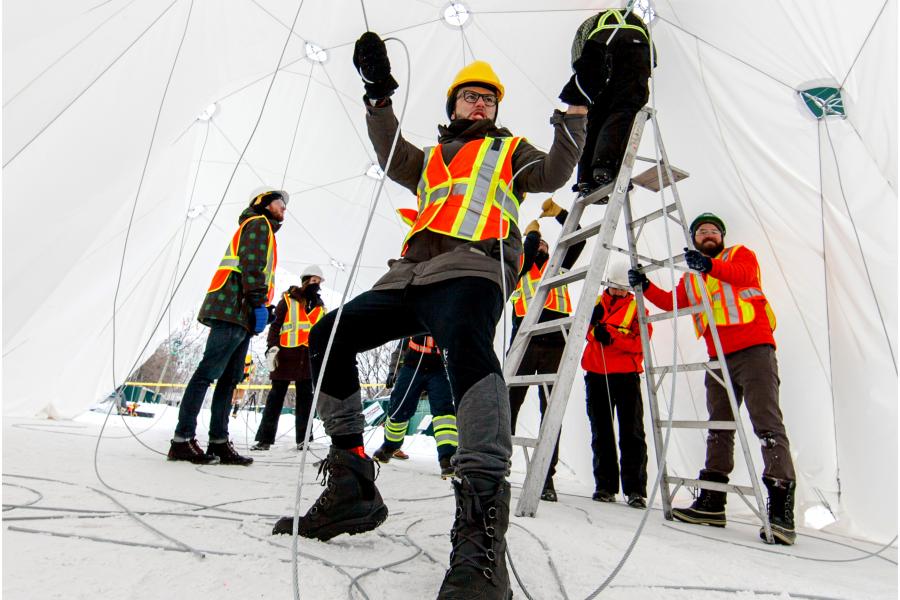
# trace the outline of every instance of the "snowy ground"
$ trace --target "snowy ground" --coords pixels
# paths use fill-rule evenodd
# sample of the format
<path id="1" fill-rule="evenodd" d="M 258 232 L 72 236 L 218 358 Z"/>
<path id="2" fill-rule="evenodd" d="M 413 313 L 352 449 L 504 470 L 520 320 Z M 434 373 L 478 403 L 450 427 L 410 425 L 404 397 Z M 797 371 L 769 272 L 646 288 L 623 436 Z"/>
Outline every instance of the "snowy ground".
<path id="1" fill-rule="evenodd" d="M 283 417 L 279 444 L 267 453 L 256 453 L 252 467 L 205 466 L 166 462 L 165 457 L 177 410 L 168 407 L 156 419 L 128 417 L 128 423 L 146 447 L 129 435 L 120 417 L 112 417 L 93 461 L 103 415 L 90 412 L 73 421 L 3 419 L 3 598 L 12 599 L 292 598 L 291 538 L 269 536 L 273 521 L 292 510 L 300 458 L 293 444 L 292 417 Z M 630 558 L 601 598 L 625 600 L 760 598 L 843 598 L 876 599 L 897 597 L 897 549 L 893 546 L 878 556 L 869 555 L 878 546 L 821 532 L 802 532 L 794 548 L 764 546 L 757 537 L 757 526 L 744 516 L 730 516 L 729 526 L 723 530 L 669 523 L 654 509 Z M 453 506 L 450 483 L 439 478 L 432 439 L 416 435 L 405 444 L 413 459 L 382 466 L 378 484 L 392 515 L 377 531 L 358 536 L 340 536 L 327 543 L 300 540 L 299 581 L 301 598 L 323 600 L 348 598 L 433 599 L 446 566 Z M 590 486 L 559 478 L 560 503 L 542 503 L 537 519 L 513 517 L 508 537 L 512 559 L 525 588 L 514 582 L 516 599 L 586 599 L 618 564 L 645 513 L 622 504 L 602 505 L 589 500 Z M 252 442 L 257 416 L 244 413 L 231 424 L 232 439 L 242 451 Z M 304 510 L 320 492 L 312 456 L 308 456 L 303 497 Z M 513 472 L 513 506 L 518 495 L 522 474 Z M 124 506 L 161 533 L 155 533 L 124 512 Z M 368 444 L 370 453 L 382 440 L 375 430 Z M 325 444 L 316 444 L 313 452 L 324 455 Z M 206 410 L 199 423 L 209 423 Z"/>

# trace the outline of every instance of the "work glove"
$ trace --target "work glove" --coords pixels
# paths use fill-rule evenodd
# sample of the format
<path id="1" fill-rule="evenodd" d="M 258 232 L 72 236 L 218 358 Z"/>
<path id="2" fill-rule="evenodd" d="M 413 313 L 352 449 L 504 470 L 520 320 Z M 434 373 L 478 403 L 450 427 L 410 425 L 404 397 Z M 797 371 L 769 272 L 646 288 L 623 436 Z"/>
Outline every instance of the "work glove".
<path id="1" fill-rule="evenodd" d="M 524 235 L 528 235 L 531 232 L 536 232 L 540 233 L 540 228 L 539 224 L 537 220 L 532 220 L 526 227 L 524 231 Z"/>
<path id="2" fill-rule="evenodd" d="M 572 64 L 574 73 L 559 95 L 560 100 L 570 105 L 583 106 L 590 106 L 596 97 L 605 87 L 609 77 L 609 70 L 605 45 L 589 39 L 585 44 L 581 56 Z"/>
<path id="3" fill-rule="evenodd" d="M 603 346 L 607 346 L 612 343 L 612 339 L 610 334 L 608 330 L 604 324 L 600 323 L 594 327 L 593 334 L 595 339 Z"/>
<path id="4" fill-rule="evenodd" d="M 390 64 L 385 45 L 383 41 L 376 33 L 366 31 L 356 42 L 353 55 L 353 64 L 363 80 L 367 97 L 373 100 L 381 99 L 391 96 L 398 87 L 396 80 L 392 77 Z"/>
<path id="5" fill-rule="evenodd" d="M 712 260 L 697 250 L 689 250 L 685 247 L 685 259 L 686 263 L 689 268 L 702 273 L 708 273 L 712 268 Z"/>
<path id="6" fill-rule="evenodd" d="M 254 326 L 253 330 L 254 334 L 259 334 L 264 330 L 268 322 L 268 317 L 269 313 L 265 306 L 259 306 L 254 309 Z"/>
<path id="7" fill-rule="evenodd" d="M 633 288 L 641 287 L 642 291 L 645 291 L 648 287 L 650 283 L 647 277 L 640 271 L 633 269 L 629 269 L 628 274 L 628 279 L 629 285 Z"/>
<path id="8" fill-rule="evenodd" d="M 392 373 L 387 376 L 385 383 L 385 389 L 391 389 L 394 385 L 395 381 L 395 377 L 394 373 Z"/>
<path id="9" fill-rule="evenodd" d="M 279 351 L 279 346 L 273 346 L 268 348 L 265 354 L 265 360 L 269 371 L 273 371 L 278 367 L 278 362 L 277 355 Z"/>
<path id="10" fill-rule="evenodd" d="M 551 217 L 556 217 L 562 212 L 563 208 L 559 205 L 554 202 L 552 196 L 546 200 L 541 204 L 542 211 L 538 218 Z"/>
<path id="11" fill-rule="evenodd" d="M 277 308 L 273 305 L 267 305 L 266 309 L 268 313 L 267 318 L 267 324 L 271 324 L 275 319 L 275 308 Z"/>

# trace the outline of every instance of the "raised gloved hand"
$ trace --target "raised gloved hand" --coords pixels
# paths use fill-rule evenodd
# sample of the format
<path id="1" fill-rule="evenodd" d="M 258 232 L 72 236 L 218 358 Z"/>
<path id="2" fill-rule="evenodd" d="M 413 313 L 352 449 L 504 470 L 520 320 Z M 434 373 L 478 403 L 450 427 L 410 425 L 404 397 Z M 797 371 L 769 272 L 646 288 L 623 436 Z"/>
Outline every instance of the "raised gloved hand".
<path id="1" fill-rule="evenodd" d="M 593 332 L 594 338 L 603 346 L 607 346 L 612 343 L 612 339 L 610 334 L 604 323 L 600 323 L 594 326 Z"/>
<path id="2" fill-rule="evenodd" d="M 641 287 L 642 291 L 646 290 L 650 283 L 647 277 L 641 272 L 637 270 L 633 269 L 629 269 L 628 274 L 628 279 L 629 285 L 633 288 Z"/>
<path id="3" fill-rule="evenodd" d="M 396 80 L 392 77 L 390 64 L 384 42 L 376 33 L 366 31 L 356 42 L 353 55 L 353 63 L 363 80 L 367 96 L 374 100 L 390 97 L 398 87 Z"/>
<path id="4" fill-rule="evenodd" d="M 526 227 L 523 233 L 527 235 L 531 232 L 536 232 L 540 233 L 540 226 L 537 220 L 532 220 Z"/>
<path id="5" fill-rule="evenodd" d="M 704 273 L 708 273 L 712 268 L 712 260 L 697 250 L 689 250 L 685 247 L 685 262 L 689 268 Z"/>
<path id="6" fill-rule="evenodd" d="M 541 206 L 542 210 L 541 215 L 540 213 L 539 218 L 550 217 L 555 217 L 561 213 L 563 209 L 561 206 L 555 203 L 552 197 L 550 197 L 543 202 Z"/>
<path id="7" fill-rule="evenodd" d="M 265 306 L 259 306 L 254 309 L 254 323 L 253 334 L 259 334 L 264 330 L 268 322 L 268 317 L 269 313 Z"/>
<path id="8" fill-rule="evenodd" d="M 564 87 L 559 96 L 562 101 L 570 105 L 581 106 L 587 106 L 593 103 L 594 99 L 603 90 L 609 78 L 609 69 L 607 63 L 607 54 L 605 44 L 591 40 L 587 40 L 580 56 L 572 65 L 575 72 Z"/>
<path id="9" fill-rule="evenodd" d="M 387 377 L 385 383 L 385 387 L 386 389 L 390 389 L 394 386 L 395 380 L 395 375 L 394 373 L 390 373 Z"/>
<path id="10" fill-rule="evenodd" d="M 277 368 L 278 364 L 277 355 L 279 351 L 279 346 L 273 346 L 268 348 L 265 354 L 265 360 L 269 371 L 273 371 Z"/>

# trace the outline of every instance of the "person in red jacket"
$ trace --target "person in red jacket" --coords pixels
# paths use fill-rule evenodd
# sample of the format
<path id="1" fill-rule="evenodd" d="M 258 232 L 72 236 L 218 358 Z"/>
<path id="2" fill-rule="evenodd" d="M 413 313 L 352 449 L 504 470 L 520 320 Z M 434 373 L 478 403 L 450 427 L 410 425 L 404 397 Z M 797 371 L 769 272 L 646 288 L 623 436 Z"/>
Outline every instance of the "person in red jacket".
<path id="1" fill-rule="evenodd" d="M 702 213 L 692 223 L 690 229 L 695 250 L 686 251 L 685 258 L 688 267 L 701 274 L 688 273 L 683 276 L 677 288 L 678 307 L 702 304 L 701 285 L 705 286 L 710 299 L 723 352 L 738 404 L 745 400 L 754 432 L 761 442 L 764 467 L 762 479 L 769 493 L 769 519 L 777 543 L 792 545 L 796 537 L 793 513 L 796 477 L 778 398 L 779 380 L 773 333 L 776 324 L 774 314 L 762 291 L 759 265 L 755 254 L 747 247 L 740 245 L 724 247 L 725 223 L 713 213 Z M 699 476 L 701 480 L 726 483 L 733 468 L 734 431 L 710 429 L 707 438 L 706 464 Z M 673 509 L 673 517 L 683 522 L 725 527 L 725 492 L 701 489 L 699 497 L 688 509 Z M 708 372 L 705 381 L 710 421 L 734 421 L 726 389 Z M 663 310 L 673 310 L 672 294 L 653 285 L 640 271 L 629 270 L 629 282 L 635 287 L 641 284 L 646 298 Z M 716 359 L 716 352 L 705 313 L 693 314 L 696 335 L 705 339 L 710 359 Z"/>
<path id="2" fill-rule="evenodd" d="M 598 298 L 591 319 L 591 323 L 581 364 L 585 371 L 587 413 L 590 422 L 595 490 L 592 499 L 602 502 L 615 502 L 615 495 L 618 491 L 620 474 L 623 491 L 629 505 L 635 508 L 647 508 L 647 447 L 644 431 L 642 398 L 640 388 L 640 375 L 643 371 L 643 354 L 637 316 L 637 306 L 633 293 L 610 285 Z M 612 263 L 608 276 L 609 281 L 624 288 L 628 285 L 627 273 L 628 267 L 624 261 Z M 616 437 L 613 428 L 613 412 L 618 416 L 621 472 L 617 462 Z"/>

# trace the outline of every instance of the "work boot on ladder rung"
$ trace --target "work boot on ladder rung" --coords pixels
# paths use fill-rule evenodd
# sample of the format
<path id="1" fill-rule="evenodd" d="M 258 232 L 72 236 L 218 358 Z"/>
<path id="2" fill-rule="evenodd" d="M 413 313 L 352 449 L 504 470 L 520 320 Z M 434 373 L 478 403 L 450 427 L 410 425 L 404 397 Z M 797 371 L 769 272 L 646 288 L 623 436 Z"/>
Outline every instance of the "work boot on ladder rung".
<path id="1" fill-rule="evenodd" d="M 726 521 L 725 505 L 727 496 L 726 492 L 706 489 L 701 489 L 697 498 L 689 508 L 672 508 L 672 515 L 675 520 L 692 524 L 703 524 L 715 527 L 726 527 Z M 709 471 L 703 471 L 698 478 L 702 480 L 726 484 L 729 480 L 727 476 L 723 474 Z"/>

